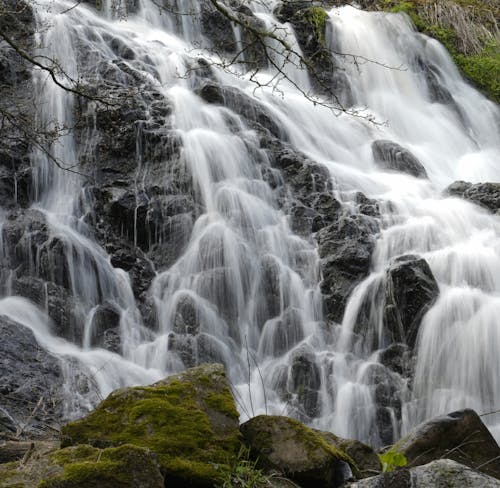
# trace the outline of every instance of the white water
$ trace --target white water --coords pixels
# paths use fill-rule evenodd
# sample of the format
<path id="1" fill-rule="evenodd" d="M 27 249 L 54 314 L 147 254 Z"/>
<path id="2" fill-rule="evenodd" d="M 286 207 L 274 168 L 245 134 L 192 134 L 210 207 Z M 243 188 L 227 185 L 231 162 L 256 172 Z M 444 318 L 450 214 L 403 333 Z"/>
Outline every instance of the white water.
<path id="1" fill-rule="evenodd" d="M 179 76 L 190 62 L 192 42 L 202 40 L 200 26 L 191 18 L 184 20 L 181 30 L 169 15 L 143 0 L 139 15 L 115 18 L 109 1 L 101 14 L 83 5 L 59 16 L 72 2 L 42 0 L 38 12 L 46 54 L 59 60 L 70 75 L 78 77 L 74 49 L 86 49 L 105 61 L 115 59 L 104 34 L 118 38 L 136 54 L 136 62 L 126 62 L 133 70 L 144 70 L 144 59 L 155 68 L 146 73 L 173 107 L 172 121 L 182 140 L 183 160 L 191 173 L 205 212 L 196 221 L 187 249 L 174 265 L 158 274 L 150 291 L 160 317 L 157 331 L 145 329 L 125 272 L 111 267 L 107 254 L 93 241 L 83 221 L 78 218 L 83 179 L 59 170 L 41 154 L 35 154 L 38 196 L 35 206 L 47 214 L 52 235 L 61 239 L 70 262 L 71 290 L 81 303 L 82 328 L 90 326 L 96 305 L 108 303 L 121 314 L 122 355 L 71 343 L 52 335 L 50 321 L 42 311 L 16 296 L 0 300 L 0 312 L 31 328 L 42 345 L 63 359 L 70 397 L 68 416 L 77 415 L 97 399 L 77 392 L 73 379 L 81 368 L 96 379 L 100 397 L 122 385 L 147 383 L 187 366 L 172 348 L 174 319 L 180 303 L 194 302 L 201 334 L 183 338 L 197 360 L 217 359 L 226 365 L 243 419 L 263 412 L 297 415 L 300 392 L 291 383 L 292 359 L 300 349 L 315 361 L 320 381 L 320 410 L 312 424 L 340 435 L 381 444 L 375 421 L 374 387 L 367 382 L 378 352 L 351 335 L 358 309 L 367 299 L 370 283 L 380 278 L 393 257 L 415 253 L 427 259 L 440 286 L 440 298 L 424 318 L 420 333 L 413 393 L 408 392 L 403 378 L 394 378 L 401 386 L 403 405 L 402 431 L 429 417 L 467 406 L 482 412 L 500 409 L 500 327 L 496 319 L 500 311 L 500 220 L 466 201 L 441 196 L 444 188 L 453 181 L 500 181 L 499 109 L 463 81 L 442 46 L 415 32 L 404 16 L 364 12 L 348 7 L 331 11 L 335 50 L 360 55 L 400 69 L 389 69 L 369 62 L 356 67 L 349 58 L 337 60 L 345 68 L 357 106 L 388 125 L 376 126 L 359 117 L 340 115 L 311 102 L 284 81 L 280 85 L 284 98 L 273 95 L 270 90 L 257 90 L 249 81 L 215 69 L 219 81 L 252 96 L 268 109 L 293 146 L 329 169 L 336 194 L 349 208 L 356 190 L 383 201 L 384 217 L 372 263 L 373 274 L 353 292 L 342 324 L 330 324 L 334 333 L 325 333 L 322 312 L 319 261 L 315 245 L 293 234 L 260 170 L 269 163 L 256 135 L 237 114 L 224 107 L 206 104 L 194 93 L 192 79 Z M 371 142 L 387 138 L 408 148 L 425 165 L 429 181 L 377 170 L 372 157 Z M 37 90 L 42 101 L 40 119 L 73 125 L 73 98 L 37 72 Z M 439 81 L 452 93 L 459 111 L 431 101 L 424 77 L 418 68 L 418 58 L 436 68 Z M 70 131 L 55 147 L 56 156 L 69 165 L 77 164 L 78 148 Z M 277 22 L 260 1 L 252 6 L 267 25 Z M 500 439 L 499 415 L 484 417 L 496 437 Z M 297 83 L 307 83 L 302 70 L 289 74 Z M 285 399 L 279 392 L 283 376 L 291 395 Z M 262 79 L 269 79 L 273 73 L 262 73 Z M 371 323 L 376 335 L 380 323 Z M 213 54 L 196 50 L 208 59 Z M 269 302 L 269 289 L 277 296 Z"/>

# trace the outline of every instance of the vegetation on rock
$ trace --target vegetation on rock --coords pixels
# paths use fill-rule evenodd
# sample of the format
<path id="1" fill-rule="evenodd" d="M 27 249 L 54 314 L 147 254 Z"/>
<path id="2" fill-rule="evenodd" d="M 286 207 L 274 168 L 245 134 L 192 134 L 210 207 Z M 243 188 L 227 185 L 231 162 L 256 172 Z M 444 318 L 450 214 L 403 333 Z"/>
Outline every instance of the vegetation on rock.
<path id="1" fill-rule="evenodd" d="M 500 31 L 498 27 L 498 19 L 500 19 L 500 7 L 497 2 L 486 0 L 447 0 L 443 1 L 427 0 L 399 1 L 385 0 L 379 6 L 391 12 L 403 12 L 409 15 L 418 30 L 438 40 L 446 47 L 456 64 L 464 75 L 476 86 L 495 102 L 500 103 Z"/>
<path id="2" fill-rule="evenodd" d="M 167 480 L 188 480 L 195 485 L 206 486 L 223 481 L 237 457 L 240 447 L 238 424 L 238 414 L 221 365 L 205 365 L 168 378 L 152 386 L 131 388 L 115 391 L 88 417 L 66 425 L 62 431 L 62 445 L 88 444 L 101 448 L 131 444 L 152 450 L 157 454 L 161 469 Z"/>

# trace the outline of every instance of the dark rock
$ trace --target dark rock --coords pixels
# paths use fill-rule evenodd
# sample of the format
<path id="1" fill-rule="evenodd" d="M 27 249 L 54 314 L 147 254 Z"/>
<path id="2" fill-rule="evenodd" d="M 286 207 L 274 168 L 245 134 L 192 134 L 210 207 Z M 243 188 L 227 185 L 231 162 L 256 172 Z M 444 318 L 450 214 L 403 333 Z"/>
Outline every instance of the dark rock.
<path id="1" fill-rule="evenodd" d="M 482 473 L 473 470 L 463 465 L 448 459 L 441 459 L 422 466 L 418 466 L 410 469 L 400 469 L 374 477 L 357 482 L 347 484 L 344 488 L 434 488 L 438 487 L 455 488 L 461 488 L 465 487 L 472 488 L 496 488 L 500 487 L 500 482 L 493 478 Z"/>
<path id="2" fill-rule="evenodd" d="M 407 174 L 419 178 L 427 178 L 427 174 L 425 169 L 421 162 L 408 150 L 396 143 L 386 140 L 377 140 L 372 145 L 372 149 L 373 155 L 376 165 L 383 169 Z"/>
<path id="3" fill-rule="evenodd" d="M 329 432 L 317 431 L 328 443 L 344 452 L 353 459 L 359 471 L 362 478 L 366 478 L 374 475 L 382 471 L 382 465 L 378 455 L 371 447 L 359 441 L 340 438 Z"/>
<path id="4" fill-rule="evenodd" d="M 282 140 L 286 138 L 284 131 L 274 119 L 268 109 L 257 100 L 232 87 L 219 85 L 211 82 L 206 82 L 199 90 L 199 96 L 209 103 L 222 105 L 236 112 L 248 122 L 251 127 L 255 127 L 264 132 L 269 131 L 270 134 Z"/>
<path id="5" fill-rule="evenodd" d="M 81 304 L 68 292 L 68 290 L 51 282 L 47 282 L 39 278 L 28 276 L 21 276 L 14 279 L 12 285 L 12 290 L 13 294 L 27 298 L 45 310 L 54 323 L 53 333 L 58 336 L 66 339 L 76 344 L 81 344 L 83 336 L 82 326 L 84 318 L 82 312 Z"/>
<path id="6" fill-rule="evenodd" d="M 423 259 L 412 256 L 401 256 L 387 269 L 384 297 L 384 327 L 391 336 L 393 342 L 404 342 L 412 349 L 415 347 L 419 329 L 423 316 L 435 302 L 439 293 L 439 288 L 427 262 Z"/>
<path id="7" fill-rule="evenodd" d="M 390 345 L 379 353 L 379 362 L 390 370 L 404 377 L 409 377 L 412 370 L 412 362 L 410 350 L 406 344 L 396 343 Z"/>
<path id="8" fill-rule="evenodd" d="M 500 479 L 500 463 L 496 461 L 500 458 L 500 447 L 474 410 L 466 409 L 435 418 L 419 425 L 394 445 L 390 451 L 402 453 L 407 459 L 410 466 L 422 465 L 435 460 L 445 458 L 451 459 L 457 462 L 478 470 L 490 476 Z"/>
<path id="9" fill-rule="evenodd" d="M 459 197 L 472 202 L 485 208 L 496 214 L 500 209 L 500 183 L 478 183 L 474 184 L 462 181 L 456 181 L 449 186 L 445 191 L 445 193 L 451 196 Z"/>
<path id="10" fill-rule="evenodd" d="M 249 448 L 252 456 L 262 468 L 274 470 L 282 473 L 294 482 L 303 487 L 315 487 L 319 486 L 338 487 L 352 476 L 352 470 L 359 474 L 352 459 L 339 449 L 334 447 L 324 439 L 321 435 L 297 421 L 286 417 L 268 416 L 261 415 L 253 418 L 241 425 L 240 429 L 242 433 L 244 442 Z"/>
<path id="11" fill-rule="evenodd" d="M 109 305 L 99 305 L 95 311 L 92 320 L 91 346 L 96 347 L 101 347 L 115 353 L 119 353 L 121 349 L 120 328 L 120 313 L 113 307 Z"/>
<path id="12" fill-rule="evenodd" d="M 323 279 L 321 283 L 321 288 L 324 295 L 324 304 L 327 317 L 336 322 L 341 322 L 348 298 L 356 285 L 369 274 L 371 258 L 375 242 L 375 237 L 379 230 L 379 223 L 372 218 L 359 214 L 340 214 L 334 222 L 320 230 L 317 234 Z"/>
<path id="13" fill-rule="evenodd" d="M 319 415 L 319 391 L 321 387 L 321 379 L 320 370 L 315 361 L 315 356 L 313 350 L 306 346 L 301 346 L 291 354 L 289 378 L 289 383 L 290 393 L 296 395 L 296 401 L 298 405 L 299 411 L 305 418 L 313 418 Z"/>
<path id="14" fill-rule="evenodd" d="M 11 430 L 14 423 L 23 437 L 51 437 L 55 432 L 50 429 L 62 419 L 63 401 L 63 379 L 59 360 L 44 350 L 37 342 L 31 330 L 5 317 L 0 317 L 0 366 L 0 402 L 2 406 L 3 416 L 7 420 L 2 423 L 7 430 Z"/>

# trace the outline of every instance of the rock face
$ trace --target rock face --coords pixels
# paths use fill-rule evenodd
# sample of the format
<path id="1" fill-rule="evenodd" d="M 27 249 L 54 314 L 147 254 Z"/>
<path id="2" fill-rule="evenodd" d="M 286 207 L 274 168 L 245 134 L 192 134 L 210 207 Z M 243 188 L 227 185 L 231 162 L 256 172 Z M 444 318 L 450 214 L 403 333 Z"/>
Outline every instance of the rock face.
<path id="1" fill-rule="evenodd" d="M 500 482 L 494 478 L 473 470 L 452 460 L 446 459 L 441 459 L 416 468 L 398 470 L 354 483 L 347 484 L 345 488 L 433 488 L 437 487 L 456 488 L 495 488 L 500 487 Z"/>
<path id="2" fill-rule="evenodd" d="M 317 234 L 322 267 L 323 277 L 321 288 L 325 297 L 324 305 L 327 316 L 333 321 L 341 322 L 348 297 L 356 285 L 369 274 L 371 258 L 375 242 L 375 236 L 379 229 L 378 223 L 374 218 L 361 214 L 340 214 L 333 223 L 321 229 Z"/>
<path id="3" fill-rule="evenodd" d="M 445 191 L 445 193 L 451 196 L 459 197 L 481 206 L 489 210 L 494 213 L 498 213 L 500 209 L 500 183 L 480 183 L 474 184 L 462 181 L 456 181 L 449 186 Z"/>
<path id="4" fill-rule="evenodd" d="M 211 486 L 221 480 L 236 458 L 240 447 L 238 424 L 238 414 L 221 365 L 205 365 L 168 378 L 149 387 L 138 387 L 115 391 L 93 412 L 86 418 L 66 425 L 62 430 L 62 447 L 79 444 L 90 444 L 95 447 L 106 448 L 130 444 L 149 449 L 157 455 L 161 470 L 168 486 Z"/>
<path id="5" fill-rule="evenodd" d="M 241 425 L 244 443 L 249 447 L 252 456 L 258 459 L 258 464 L 267 469 L 273 469 L 285 474 L 288 478 L 305 488 L 319 486 L 338 487 L 352 476 L 351 468 L 357 472 L 354 461 L 344 453 L 326 441 L 321 435 L 290 418 L 273 416 L 258 416 Z"/>
<path id="6" fill-rule="evenodd" d="M 31 438 L 42 437 L 53 437 L 55 432 L 54 428 L 61 418 L 63 406 L 63 380 L 59 360 L 40 347 L 31 331 L 25 327 L 4 317 L 0 317 L 0 385 L 0 436 L 12 436 L 18 433 Z"/>
<path id="7" fill-rule="evenodd" d="M 396 259 L 386 272 L 386 279 L 384 293 L 384 328 L 391 334 L 391 343 L 406 343 L 412 350 L 416 343 L 419 327 L 423 316 L 435 301 L 439 293 L 439 288 L 427 262 L 415 256 L 403 256 Z"/>
<path id="8" fill-rule="evenodd" d="M 427 174 L 425 169 L 421 162 L 407 149 L 391 141 L 385 140 L 377 140 L 372 145 L 372 149 L 373 155 L 376 165 L 383 169 L 407 174 L 419 178 L 427 178 Z"/>
<path id="9" fill-rule="evenodd" d="M 410 465 L 421 465 L 440 458 L 448 458 L 482 472 L 490 476 L 500 479 L 500 448 L 478 415 L 472 410 L 463 410 L 439 417 L 423 423 L 418 426 L 393 446 L 391 450 L 405 455 Z"/>

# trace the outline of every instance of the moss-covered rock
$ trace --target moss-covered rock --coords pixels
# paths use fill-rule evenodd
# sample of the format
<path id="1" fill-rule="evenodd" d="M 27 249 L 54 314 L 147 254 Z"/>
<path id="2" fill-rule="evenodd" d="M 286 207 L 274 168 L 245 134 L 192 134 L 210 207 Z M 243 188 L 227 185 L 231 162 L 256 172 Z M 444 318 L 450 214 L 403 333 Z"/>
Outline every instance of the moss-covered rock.
<path id="1" fill-rule="evenodd" d="M 345 439 L 336 436 L 329 432 L 317 431 L 329 444 L 347 454 L 354 462 L 359 471 L 359 477 L 362 478 L 373 476 L 382 472 L 382 465 L 379 457 L 373 448 L 357 440 Z"/>
<path id="2" fill-rule="evenodd" d="M 117 448 L 100 449 L 87 445 L 80 445 L 56 451 L 49 456 L 49 462 L 59 468 L 58 474 L 41 482 L 38 488 L 114 488 L 118 487 L 125 488 L 162 488 L 165 484 L 154 455 L 146 449 L 131 445 L 124 445 Z"/>
<path id="3" fill-rule="evenodd" d="M 238 414 L 222 366 L 213 364 L 198 367 L 168 378 L 148 387 L 137 387 L 117 390 L 101 403 L 97 409 L 84 419 L 68 424 L 62 428 L 62 447 L 80 444 L 87 444 L 101 448 L 131 444 L 149 449 L 157 454 L 160 467 L 168 486 L 210 486 L 221 481 L 236 459 L 241 446 L 238 425 Z"/>
<path id="4" fill-rule="evenodd" d="M 352 458 L 331 443 L 327 442 L 323 436 L 297 421 L 286 417 L 262 415 L 255 417 L 243 424 L 240 428 L 243 435 L 243 440 L 250 450 L 251 455 L 258 461 L 259 466 L 265 469 L 278 471 L 303 487 L 313 487 L 322 486 L 335 487 L 339 486 L 353 475 L 359 478 L 360 474 Z"/>

